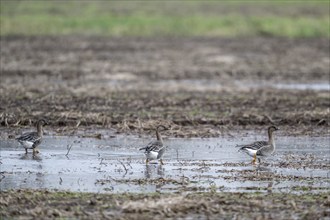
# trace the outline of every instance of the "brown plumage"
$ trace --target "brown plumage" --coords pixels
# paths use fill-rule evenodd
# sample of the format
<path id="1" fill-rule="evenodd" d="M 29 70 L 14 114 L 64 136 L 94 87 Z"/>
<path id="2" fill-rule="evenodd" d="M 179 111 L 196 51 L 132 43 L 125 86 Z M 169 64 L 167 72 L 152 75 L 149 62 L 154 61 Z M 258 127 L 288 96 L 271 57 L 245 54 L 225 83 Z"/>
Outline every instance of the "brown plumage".
<path id="1" fill-rule="evenodd" d="M 33 149 L 33 154 L 38 153 L 38 151 L 36 149 L 40 144 L 42 140 L 43 135 L 43 131 L 42 127 L 48 123 L 43 119 L 42 119 L 37 122 L 37 132 L 31 132 L 25 133 L 17 138 L 16 139 L 20 144 L 24 146 L 26 153 L 28 153 L 28 149 Z"/>
<path id="2" fill-rule="evenodd" d="M 264 156 L 268 156 L 274 153 L 276 148 L 274 139 L 273 132 L 279 130 L 278 128 L 274 126 L 270 126 L 268 129 L 268 141 L 259 141 L 246 145 L 239 145 L 236 147 L 240 147 L 239 151 L 242 151 L 253 157 L 253 162 L 252 160 L 253 165 L 255 163 L 257 158 L 260 163 L 260 157 Z"/>

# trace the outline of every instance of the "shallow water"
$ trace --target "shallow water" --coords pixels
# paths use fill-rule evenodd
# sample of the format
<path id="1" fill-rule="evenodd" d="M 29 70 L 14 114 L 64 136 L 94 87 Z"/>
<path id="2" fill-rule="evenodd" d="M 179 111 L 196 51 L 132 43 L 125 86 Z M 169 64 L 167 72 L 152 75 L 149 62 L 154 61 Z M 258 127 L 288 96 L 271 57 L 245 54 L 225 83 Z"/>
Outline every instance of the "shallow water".
<path id="1" fill-rule="evenodd" d="M 280 89 L 300 90 L 307 90 L 324 91 L 330 91 L 330 84 L 328 83 L 317 83 L 301 84 L 297 83 L 299 84 L 275 84 L 274 87 Z"/>
<path id="2" fill-rule="evenodd" d="M 277 83 L 265 81 L 243 81 L 235 80 L 237 81 L 223 83 L 218 81 L 206 79 L 200 79 L 196 80 L 192 79 L 186 79 L 182 80 L 156 80 L 148 82 L 148 89 L 155 89 L 167 91 L 182 91 L 220 91 L 224 89 L 231 89 L 233 88 L 241 90 L 258 89 L 270 88 L 274 89 L 285 90 L 302 90 L 325 91 L 330 91 L 330 86 L 329 82 L 321 82 L 323 81 L 306 83 L 294 82 L 289 83 L 285 82 L 279 82 Z M 89 80 L 89 83 L 97 83 L 101 85 L 111 86 L 111 88 L 118 90 L 128 90 L 136 88 L 145 87 L 145 81 L 138 78 L 122 78 L 118 79 L 93 79 Z"/>
<path id="3" fill-rule="evenodd" d="M 26 155 L 24 150 L 13 140 L 0 141 L 1 153 L 1 190 L 24 188 L 36 188 L 91 192 L 157 192 L 194 191 L 207 191 L 211 190 L 236 192 L 245 191 L 272 191 L 289 192 L 322 191 L 329 190 L 330 177 L 329 164 L 330 160 L 329 137 L 276 137 L 277 143 L 277 150 L 275 155 L 262 161 L 261 165 L 252 165 L 250 157 L 237 151 L 236 145 L 264 139 L 262 135 L 254 134 L 247 137 L 232 138 L 186 139 L 166 139 L 164 143 L 168 146 L 164 160 L 165 164 L 161 165 L 156 162 L 146 165 L 144 159 L 144 155 L 138 149 L 148 143 L 149 139 L 121 136 L 114 138 L 101 139 L 70 137 L 46 136 L 38 154 L 34 156 L 30 153 Z M 67 157 L 68 148 L 73 145 Z"/>

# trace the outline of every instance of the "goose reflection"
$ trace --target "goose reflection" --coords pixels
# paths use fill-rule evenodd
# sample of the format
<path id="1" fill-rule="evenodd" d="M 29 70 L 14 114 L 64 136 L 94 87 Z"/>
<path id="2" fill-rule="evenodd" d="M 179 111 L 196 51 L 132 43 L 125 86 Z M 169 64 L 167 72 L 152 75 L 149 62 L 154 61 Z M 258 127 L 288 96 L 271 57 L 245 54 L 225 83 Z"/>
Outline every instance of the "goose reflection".
<path id="1" fill-rule="evenodd" d="M 42 160 L 41 156 L 34 154 L 30 155 L 28 154 L 24 154 L 19 158 L 22 160 L 29 160 L 42 161 Z"/>
<path id="2" fill-rule="evenodd" d="M 154 178 L 163 177 L 165 173 L 165 169 L 162 165 L 154 164 L 146 164 L 145 169 L 145 178 L 149 178 L 147 179 Z"/>

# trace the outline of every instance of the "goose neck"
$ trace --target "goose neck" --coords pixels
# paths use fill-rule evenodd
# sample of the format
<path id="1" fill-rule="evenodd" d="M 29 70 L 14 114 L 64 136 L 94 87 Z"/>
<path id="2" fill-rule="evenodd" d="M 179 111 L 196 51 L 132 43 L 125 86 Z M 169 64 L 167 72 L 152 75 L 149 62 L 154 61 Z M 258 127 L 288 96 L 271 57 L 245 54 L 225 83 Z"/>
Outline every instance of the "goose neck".
<path id="1" fill-rule="evenodd" d="M 37 125 L 37 130 L 38 136 L 42 136 L 43 134 L 43 132 L 42 125 L 40 124 Z"/>
<path id="2" fill-rule="evenodd" d="M 158 127 L 156 130 L 156 134 L 157 140 L 163 142 L 162 137 L 158 130 Z"/>

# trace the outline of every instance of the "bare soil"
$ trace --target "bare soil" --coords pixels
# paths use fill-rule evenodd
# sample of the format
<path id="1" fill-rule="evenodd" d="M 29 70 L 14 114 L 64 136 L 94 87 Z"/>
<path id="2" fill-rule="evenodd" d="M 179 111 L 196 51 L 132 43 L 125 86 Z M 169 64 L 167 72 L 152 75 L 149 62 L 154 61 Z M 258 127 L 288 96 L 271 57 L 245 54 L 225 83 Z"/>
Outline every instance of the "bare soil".
<path id="1" fill-rule="evenodd" d="M 263 128 L 271 123 L 281 126 L 293 134 L 302 133 L 316 134 L 328 132 L 329 118 L 329 90 L 285 90 L 273 88 L 276 83 L 300 83 L 329 82 L 329 43 L 328 39 L 241 38 L 233 39 L 213 38 L 117 38 L 68 36 L 64 37 L 1 37 L 1 44 L 0 125 L 10 127 L 29 126 L 40 117 L 48 119 L 51 127 L 56 128 L 67 135 L 72 129 L 97 128 L 113 128 L 118 132 L 143 134 L 148 132 L 157 124 L 162 123 L 171 127 L 167 135 L 179 137 L 203 137 L 218 136 L 228 130 L 240 128 Z"/>
<path id="2" fill-rule="evenodd" d="M 264 193 L 260 194 L 244 193 L 198 193 L 182 195 L 170 194 L 151 194 L 147 195 L 137 194 L 97 194 L 81 193 L 53 192 L 42 190 L 37 191 L 33 190 L 17 190 L 0 193 L 0 216 L 5 217 L 12 217 L 16 219 L 38 218 L 43 219 L 68 218 L 91 219 L 165 219 L 189 218 L 198 219 L 233 219 L 326 219 L 330 217 L 329 209 L 330 205 L 329 194 L 307 194 L 301 195 Z"/>

